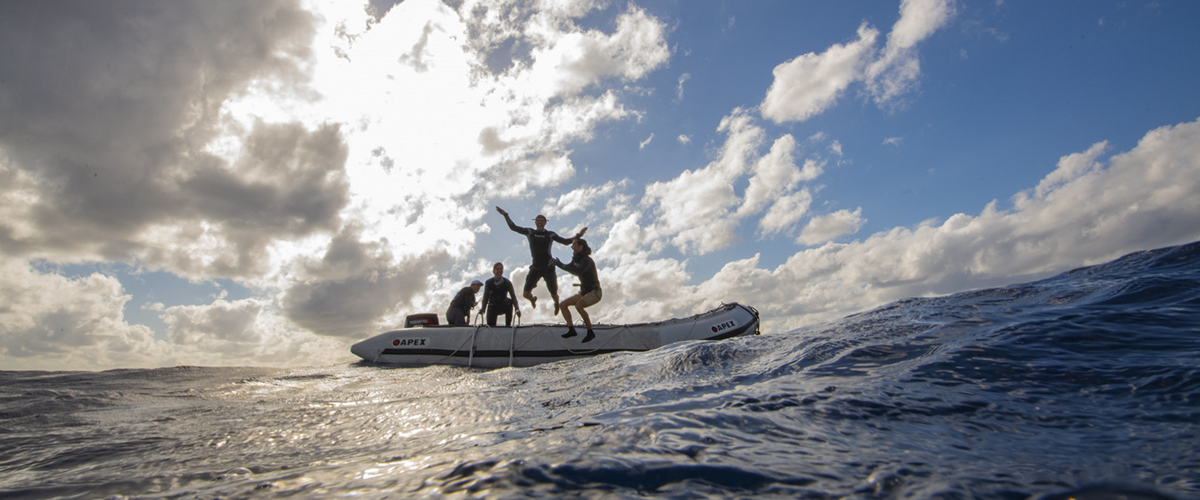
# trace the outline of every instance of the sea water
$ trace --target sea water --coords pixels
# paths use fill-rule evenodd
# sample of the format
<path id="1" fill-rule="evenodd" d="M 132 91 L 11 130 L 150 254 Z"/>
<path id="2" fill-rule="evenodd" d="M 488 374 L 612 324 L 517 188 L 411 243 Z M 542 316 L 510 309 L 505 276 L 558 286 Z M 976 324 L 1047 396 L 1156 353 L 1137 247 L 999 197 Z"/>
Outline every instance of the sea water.
<path id="1" fill-rule="evenodd" d="M 1130 255 L 1108 264 L 1079 269 L 1043 281 L 936 298 L 908 299 L 821 326 L 714 342 L 681 343 L 646 353 L 624 353 L 518 369 L 483 370 L 446 367 L 399 369 L 363 363 L 294 369 L 184 367 L 96 372 L 0 372 L 0 498 L 333 498 L 510 497 L 701 498 L 709 497 L 1022 499 L 1027 498 L 1200 498 L 1200 247 L 1199 243 Z"/>

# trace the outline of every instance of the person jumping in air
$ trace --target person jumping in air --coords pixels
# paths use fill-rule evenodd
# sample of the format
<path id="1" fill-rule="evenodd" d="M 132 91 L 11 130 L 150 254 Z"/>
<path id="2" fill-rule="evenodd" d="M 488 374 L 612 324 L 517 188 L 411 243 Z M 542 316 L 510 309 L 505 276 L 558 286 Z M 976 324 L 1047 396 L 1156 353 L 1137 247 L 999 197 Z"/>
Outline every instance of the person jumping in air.
<path id="1" fill-rule="evenodd" d="M 513 231 L 527 236 L 532 259 L 532 263 L 525 281 L 523 297 L 530 301 L 532 307 L 536 308 L 537 297 L 531 293 L 539 280 L 544 280 L 554 302 L 554 314 L 558 315 L 560 306 L 558 296 L 557 277 L 554 265 L 551 261 L 551 248 L 554 241 L 568 246 L 574 238 L 582 237 L 587 230 L 587 226 L 583 228 L 572 238 L 564 238 L 551 231 L 544 229 L 547 221 L 544 215 L 538 215 L 534 220 L 537 229 L 517 226 L 511 219 L 506 211 L 497 206 L 496 211 L 504 216 L 509 228 Z"/>
<path id="2" fill-rule="evenodd" d="M 570 263 L 564 264 L 556 258 L 553 262 L 558 267 L 578 277 L 580 281 L 580 289 L 578 293 L 562 301 L 560 305 L 563 317 L 567 321 L 568 331 L 561 337 L 566 338 L 575 337 L 577 333 L 574 327 L 569 307 L 573 305 L 584 322 L 587 330 L 582 342 L 587 343 L 595 338 L 590 318 L 585 308 L 599 302 L 602 298 L 602 290 L 599 283 L 597 270 L 594 261 L 590 256 L 591 250 L 585 239 L 575 238 L 572 243 L 573 257 Z"/>

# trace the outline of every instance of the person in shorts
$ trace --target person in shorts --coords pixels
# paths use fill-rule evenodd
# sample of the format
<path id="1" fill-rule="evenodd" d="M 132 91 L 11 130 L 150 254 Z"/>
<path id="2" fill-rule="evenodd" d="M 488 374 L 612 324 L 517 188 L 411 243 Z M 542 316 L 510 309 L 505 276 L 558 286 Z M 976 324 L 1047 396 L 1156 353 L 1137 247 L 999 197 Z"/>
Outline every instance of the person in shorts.
<path id="1" fill-rule="evenodd" d="M 574 327 L 569 307 L 574 306 L 586 325 L 586 335 L 581 342 L 586 343 L 595 338 L 590 317 L 584 309 L 602 300 L 602 290 L 599 283 L 597 270 L 594 261 L 590 256 L 591 250 L 585 239 L 575 238 L 572 243 L 573 257 L 570 263 L 564 264 L 556 258 L 553 262 L 556 266 L 578 277 L 580 281 L 579 285 L 580 289 L 578 293 L 562 301 L 560 307 L 562 314 L 568 325 L 568 330 L 562 337 L 567 338 L 576 337 L 577 333 Z"/>

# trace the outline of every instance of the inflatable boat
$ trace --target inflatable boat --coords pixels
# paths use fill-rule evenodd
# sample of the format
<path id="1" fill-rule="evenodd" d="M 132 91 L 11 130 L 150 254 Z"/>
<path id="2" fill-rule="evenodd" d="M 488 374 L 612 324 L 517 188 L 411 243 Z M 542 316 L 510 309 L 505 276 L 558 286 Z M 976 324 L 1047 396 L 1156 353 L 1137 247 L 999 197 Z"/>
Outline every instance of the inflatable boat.
<path id="1" fill-rule="evenodd" d="M 694 340 L 719 340 L 759 332 L 759 314 L 754 308 L 735 303 L 731 303 L 694 316 L 657 322 L 620 325 L 594 324 L 595 339 L 587 343 L 580 342 L 585 333 L 582 327 L 576 327 L 581 335 L 571 338 L 561 338 L 568 328 L 562 324 L 540 324 L 490 327 L 484 324 L 463 326 L 436 325 L 436 315 L 414 315 L 407 319 L 405 328 L 384 333 L 354 344 L 350 350 L 365 361 L 406 366 L 451 365 L 486 368 L 525 367 L 553 361 L 591 356 L 621 351 L 647 351 L 676 342 Z"/>

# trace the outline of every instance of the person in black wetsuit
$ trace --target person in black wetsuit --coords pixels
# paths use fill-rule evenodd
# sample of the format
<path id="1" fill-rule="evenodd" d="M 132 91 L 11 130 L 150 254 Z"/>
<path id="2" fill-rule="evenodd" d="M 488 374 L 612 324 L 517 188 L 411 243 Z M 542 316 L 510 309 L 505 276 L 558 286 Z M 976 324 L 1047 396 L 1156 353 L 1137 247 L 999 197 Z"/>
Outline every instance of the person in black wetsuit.
<path id="1" fill-rule="evenodd" d="M 475 295 L 483 285 L 480 281 L 474 280 L 469 286 L 462 289 L 455 296 L 446 312 L 447 322 L 450 325 L 467 325 L 470 311 L 476 304 Z"/>
<path id="2" fill-rule="evenodd" d="M 511 281 L 503 277 L 504 265 L 498 261 L 493 267 L 494 278 L 485 281 L 481 313 L 485 315 L 487 325 L 495 328 L 498 315 L 502 314 L 505 318 L 505 326 L 511 326 L 512 314 L 517 302 L 515 291 Z M 520 315 L 519 308 L 516 315 Z"/>
<path id="3" fill-rule="evenodd" d="M 497 206 L 496 211 L 504 216 L 509 228 L 513 231 L 527 236 L 532 259 L 532 263 L 524 285 L 523 297 L 531 302 L 532 307 L 536 308 L 536 297 L 531 294 L 538 281 L 544 279 L 554 302 L 554 313 L 556 316 L 559 312 L 557 277 L 552 261 L 551 248 L 554 241 L 568 246 L 573 239 L 564 238 L 551 231 L 545 229 L 546 219 L 542 214 L 534 218 L 536 229 L 518 226 L 512 221 L 507 212 Z M 587 230 L 586 226 L 576 234 L 574 238 L 582 237 Z"/>
<path id="4" fill-rule="evenodd" d="M 602 290 L 599 283 L 597 269 L 593 260 L 590 256 L 591 251 L 586 241 L 581 238 L 575 238 L 572 243 L 573 257 L 570 263 L 564 264 L 556 258 L 553 262 L 558 267 L 578 277 L 580 281 L 580 289 L 578 293 L 562 301 L 560 306 L 562 314 L 568 325 L 568 331 L 561 337 L 566 338 L 575 337 L 577 333 L 574 327 L 569 307 L 573 305 L 584 322 L 587 329 L 583 343 L 589 342 L 595 338 L 590 317 L 584 309 L 602 300 Z"/>

